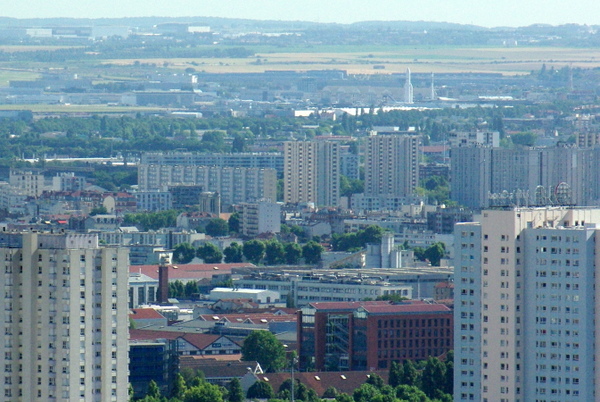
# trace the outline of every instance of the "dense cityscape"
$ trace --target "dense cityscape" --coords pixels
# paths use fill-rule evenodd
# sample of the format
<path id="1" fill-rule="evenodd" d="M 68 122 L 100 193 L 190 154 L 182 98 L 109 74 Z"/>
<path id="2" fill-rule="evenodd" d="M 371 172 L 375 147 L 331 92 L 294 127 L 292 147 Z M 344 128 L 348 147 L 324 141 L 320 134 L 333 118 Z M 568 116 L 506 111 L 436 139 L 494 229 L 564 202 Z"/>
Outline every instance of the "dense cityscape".
<path id="1" fill-rule="evenodd" d="M 0 399 L 8 401 L 114 401 L 177 402 L 308 401 L 312 402 L 595 401 L 600 391 L 597 362 L 596 264 L 600 264 L 600 59 L 586 52 L 598 44 L 597 27 L 577 24 L 494 29 L 449 23 L 367 22 L 347 25 L 217 18 L 147 18 L 111 19 L 0 19 L 0 260 L 5 260 L 0 286 L 5 341 L 0 357 L 5 372 Z"/>

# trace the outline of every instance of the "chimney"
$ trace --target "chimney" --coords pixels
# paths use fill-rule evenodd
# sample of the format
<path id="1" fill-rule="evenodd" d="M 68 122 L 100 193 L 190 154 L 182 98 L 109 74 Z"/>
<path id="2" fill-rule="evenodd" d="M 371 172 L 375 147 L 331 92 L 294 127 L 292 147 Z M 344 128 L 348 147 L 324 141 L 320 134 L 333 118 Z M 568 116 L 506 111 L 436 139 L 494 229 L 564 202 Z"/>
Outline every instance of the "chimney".
<path id="1" fill-rule="evenodd" d="M 157 300 L 159 304 L 166 304 L 168 301 L 169 284 L 168 271 L 168 267 L 167 263 L 164 259 L 160 262 L 158 273 L 159 271 L 159 278 L 158 295 Z"/>

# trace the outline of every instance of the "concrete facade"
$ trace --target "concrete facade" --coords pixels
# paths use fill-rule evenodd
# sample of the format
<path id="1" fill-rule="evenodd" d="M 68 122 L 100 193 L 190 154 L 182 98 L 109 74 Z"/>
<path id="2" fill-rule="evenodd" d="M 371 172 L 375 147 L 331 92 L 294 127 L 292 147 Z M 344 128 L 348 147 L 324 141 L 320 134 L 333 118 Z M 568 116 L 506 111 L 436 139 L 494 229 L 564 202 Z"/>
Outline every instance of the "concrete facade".
<path id="1" fill-rule="evenodd" d="M 3 263 L 2 285 L 5 295 L 0 302 L 4 317 L 3 323 L 5 338 L 0 355 L 0 365 L 4 366 L 5 378 L 1 394 L 5 400 L 17 400 L 122 401 L 127 399 L 128 367 L 127 250 L 122 248 L 99 248 L 96 235 L 64 235 L 29 233 L 5 233 L 0 234 L 0 259 Z"/>

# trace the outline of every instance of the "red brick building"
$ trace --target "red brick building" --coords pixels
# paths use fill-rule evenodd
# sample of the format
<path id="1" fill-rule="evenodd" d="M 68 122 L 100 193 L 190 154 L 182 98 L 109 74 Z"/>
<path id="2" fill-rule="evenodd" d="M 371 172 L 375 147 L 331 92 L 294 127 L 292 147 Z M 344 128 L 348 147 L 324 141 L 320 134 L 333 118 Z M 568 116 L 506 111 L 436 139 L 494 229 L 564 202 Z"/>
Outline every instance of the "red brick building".
<path id="1" fill-rule="evenodd" d="M 298 336 L 300 363 L 301 369 L 330 370 L 364 370 L 389 369 L 392 361 L 417 360 L 426 359 L 430 356 L 438 357 L 453 349 L 453 311 L 444 305 L 412 301 L 399 304 L 394 304 L 388 301 L 371 301 L 369 302 L 321 302 L 311 303 L 300 312 L 298 319 Z"/>

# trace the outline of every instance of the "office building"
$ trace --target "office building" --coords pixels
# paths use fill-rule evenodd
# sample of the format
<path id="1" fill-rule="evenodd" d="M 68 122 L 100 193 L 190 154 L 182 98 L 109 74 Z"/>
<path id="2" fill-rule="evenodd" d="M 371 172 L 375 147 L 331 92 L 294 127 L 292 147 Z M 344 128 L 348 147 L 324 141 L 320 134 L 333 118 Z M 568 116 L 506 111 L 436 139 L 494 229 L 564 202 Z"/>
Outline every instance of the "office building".
<path id="1" fill-rule="evenodd" d="M 418 184 L 419 171 L 418 156 L 418 136 L 410 135 L 386 134 L 377 134 L 367 137 L 365 144 L 365 196 L 386 195 L 401 197 L 412 195 Z"/>
<path id="2" fill-rule="evenodd" d="M 453 348 L 453 320 L 452 311 L 444 305 L 426 303 L 417 301 L 394 304 L 388 301 L 363 301 L 361 302 L 320 302 L 310 303 L 299 312 L 298 319 L 298 337 L 300 365 L 301 370 L 323 370 L 328 371 L 389 369 L 394 361 L 401 362 L 405 360 L 424 360 L 431 356 L 440 357 Z"/>
<path id="3" fill-rule="evenodd" d="M 318 206 L 337 206 L 339 201 L 340 146 L 337 142 L 321 141 L 292 141 L 284 143 L 284 203 L 312 203 Z"/>
<path id="4" fill-rule="evenodd" d="M 127 303 L 128 257 L 126 248 L 99 247 L 97 236 L 88 234 L 54 234 L 1 232 L 0 237 L 0 259 L 3 263 L 2 285 L 4 296 L 0 301 L 0 309 L 3 313 L 4 340 L 0 357 L 0 364 L 4 369 L 5 378 L 0 392 L 4 400 L 42 401 L 127 401 L 128 377 L 128 314 Z"/>
<path id="5" fill-rule="evenodd" d="M 599 277 L 596 272 L 600 250 L 600 209 L 557 207 L 511 208 L 483 211 L 479 222 L 457 224 L 455 230 L 455 350 L 454 397 L 456 401 L 469 400 L 488 402 L 571 401 L 591 401 L 597 399 L 600 383 L 597 378 L 598 369 L 595 357 L 598 352 L 598 301 Z"/>

